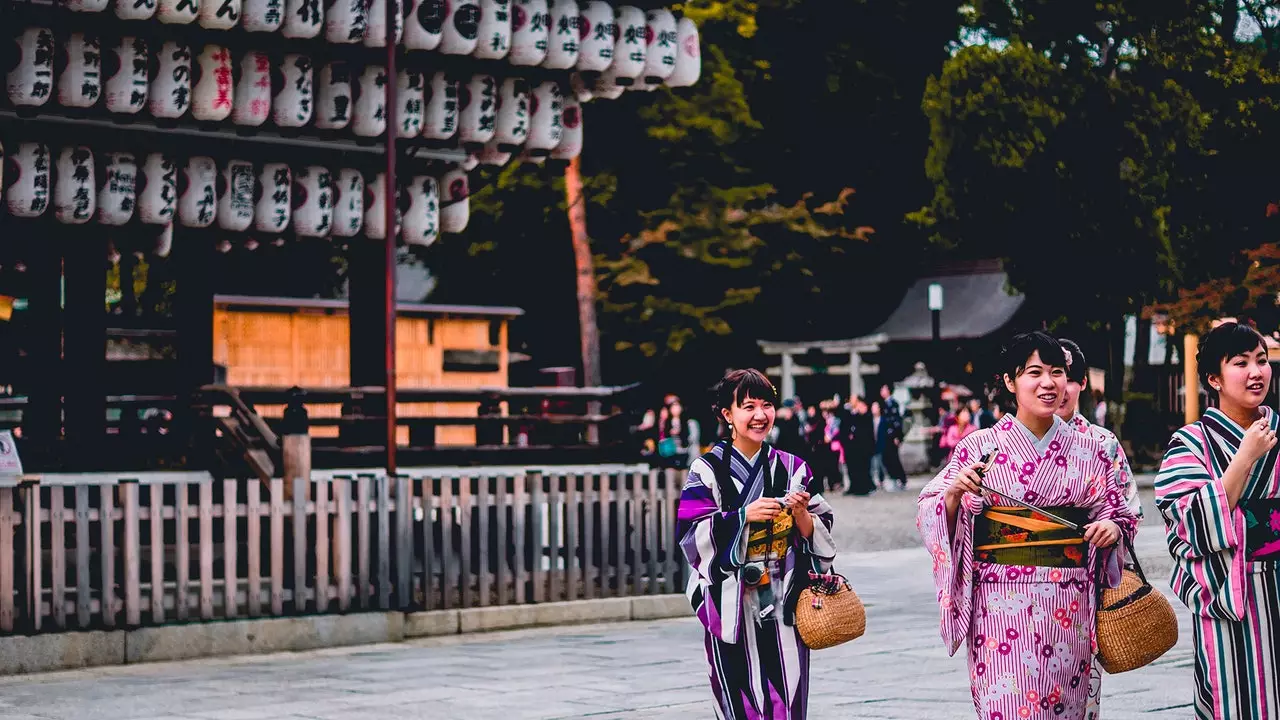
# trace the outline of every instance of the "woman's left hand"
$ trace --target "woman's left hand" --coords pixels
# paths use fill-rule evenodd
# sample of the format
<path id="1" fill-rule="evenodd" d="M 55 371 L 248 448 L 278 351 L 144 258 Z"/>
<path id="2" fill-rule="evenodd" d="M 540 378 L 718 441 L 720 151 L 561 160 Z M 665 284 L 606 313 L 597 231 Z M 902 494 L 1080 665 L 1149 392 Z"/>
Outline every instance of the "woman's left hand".
<path id="1" fill-rule="evenodd" d="M 1121 537 L 1120 527 L 1115 522 L 1108 520 L 1101 520 L 1084 526 L 1084 539 L 1096 547 L 1105 548 L 1114 545 Z"/>
<path id="2" fill-rule="evenodd" d="M 813 518 L 808 509 L 811 494 L 804 491 L 798 491 L 789 494 L 786 500 L 792 512 L 793 520 L 796 527 L 804 537 L 808 538 L 812 536 L 813 528 Z"/>

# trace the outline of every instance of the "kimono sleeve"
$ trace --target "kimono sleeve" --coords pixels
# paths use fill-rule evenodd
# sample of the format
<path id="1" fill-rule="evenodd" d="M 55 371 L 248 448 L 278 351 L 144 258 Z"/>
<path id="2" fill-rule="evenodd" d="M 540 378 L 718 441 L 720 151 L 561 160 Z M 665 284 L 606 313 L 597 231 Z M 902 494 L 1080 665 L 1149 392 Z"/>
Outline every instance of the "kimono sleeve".
<path id="1" fill-rule="evenodd" d="M 745 561 L 746 532 L 745 508 L 724 512 L 720 511 L 714 485 L 713 470 L 700 458 L 692 464 L 682 491 L 677 515 L 677 535 L 682 550 L 691 567 L 699 577 L 710 583 L 716 583 L 742 567 Z"/>
<path id="2" fill-rule="evenodd" d="M 918 501 L 917 526 L 925 546 L 933 560 L 933 574 L 941 616 L 941 635 L 949 655 L 954 655 L 969 634 L 972 608 L 972 581 L 974 518 L 985 507 L 982 499 L 967 494 L 956 514 L 954 536 L 949 527 L 943 493 L 963 466 L 980 455 L 980 438 L 988 436 L 987 432 L 976 432 L 963 439 L 947 464 L 922 491 Z"/>
<path id="3" fill-rule="evenodd" d="M 1190 560 L 1200 559 L 1237 547 L 1239 541 L 1233 516 L 1224 486 L 1211 476 L 1204 453 L 1204 447 L 1193 426 L 1178 431 L 1171 440 L 1155 480 L 1156 503 L 1165 521 L 1169 546 L 1175 557 Z"/>
<path id="4" fill-rule="evenodd" d="M 1122 560 L 1124 556 L 1124 542 L 1132 543 L 1138 530 L 1140 515 L 1135 512 L 1125 484 L 1126 480 L 1132 484 L 1132 477 L 1121 472 L 1120 457 L 1117 453 L 1118 447 L 1109 447 L 1104 443 L 1100 443 L 1100 454 L 1092 465 L 1102 477 L 1090 481 L 1098 484 L 1091 487 L 1091 500 L 1089 518 L 1091 522 L 1106 520 L 1116 523 L 1124 539 L 1105 549 L 1090 545 L 1089 552 L 1097 559 L 1091 559 L 1090 566 L 1099 559 L 1102 563 L 1107 587 L 1117 587 L 1122 580 Z"/>
<path id="5" fill-rule="evenodd" d="M 811 556 L 822 572 L 829 572 L 837 554 L 836 546 L 832 533 L 834 518 L 833 509 L 821 494 L 815 494 L 810 497 L 808 511 L 814 518 L 814 530 L 811 538 L 806 539 L 797 535 L 800 549 Z M 807 463 L 797 460 L 797 466 L 790 474 L 789 487 L 794 488 L 798 486 L 803 488 L 807 491 L 813 479 L 813 475 Z"/>

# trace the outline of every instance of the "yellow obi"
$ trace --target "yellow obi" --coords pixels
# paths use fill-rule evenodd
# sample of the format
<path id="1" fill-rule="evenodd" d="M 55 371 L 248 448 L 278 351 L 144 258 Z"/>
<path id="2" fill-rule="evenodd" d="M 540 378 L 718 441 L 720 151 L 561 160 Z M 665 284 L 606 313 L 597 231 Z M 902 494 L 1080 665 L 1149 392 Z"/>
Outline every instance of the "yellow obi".
<path id="1" fill-rule="evenodd" d="M 1085 567 L 1087 552 L 1082 534 L 1037 512 L 1019 507 L 993 506 L 985 510 L 975 521 L 974 549 L 976 561 L 1005 565 L 1071 568 Z M 1088 509 L 1074 506 L 1056 506 L 1043 508 L 1081 527 L 1088 522 Z"/>

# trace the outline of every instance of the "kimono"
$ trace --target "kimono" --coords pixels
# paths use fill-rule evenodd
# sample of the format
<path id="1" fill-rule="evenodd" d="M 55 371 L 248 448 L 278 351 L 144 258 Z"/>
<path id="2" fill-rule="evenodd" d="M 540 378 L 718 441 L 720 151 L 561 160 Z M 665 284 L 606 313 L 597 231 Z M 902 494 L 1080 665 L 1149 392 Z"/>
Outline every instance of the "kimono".
<path id="1" fill-rule="evenodd" d="M 1095 666 L 1095 567 L 1102 562 L 1109 587 L 1120 582 L 1119 557 L 1110 549 L 1099 552 L 1080 541 L 1080 533 L 1007 503 L 997 492 L 1054 512 L 1077 524 L 1110 519 L 1132 540 L 1138 521 L 1126 504 L 1111 460 L 1100 443 L 1055 417 L 1053 427 L 1039 440 L 1012 415 L 1005 415 L 996 426 L 970 434 L 960 442 L 947 466 L 923 489 L 916 522 L 933 562 L 933 571 L 941 613 L 941 636 L 951 656 L 966 642 L 973 700 L 979 720 L 1013 720 L 1031 718 L 1097 720 L 1101 671 Z M 954 540 L 949 533 L 943 492 L 961 468 L 974 464 L 990 451 L 994 457 L 982 484 L 993 492 L 980 498 L 966 493 L 956 514 Z"/>
<path id="2" fill-rule="evenodd" d="M 1144 516 L 1136 482 L 1125 452 L 1114 433 L 1099 425 L 1091 423 L 1077 411 L 1067 423 L 1076 429 L 1100 442 L 1115 466 L 1117 475 L 1117 482 L 1124 490 L 1125 502 L 1136 517 L 1140 519 Z"/>
<path id="3" fill-rule="evenodd" d="M 791 491 L 807 489 L 813 477 L 808 466 L 795 456 L 764 445 L 754 458 L 746 458 L 727 442 L 721 442 L 691 464 L 679 504 L 676 531 L 680 545 L 692 569 L 686 592 L 694 612 L 705 629 L 705 647 L 717 719 L 726 720 L 803 720 L 807 713 L 809 653 L 796 631 L 792 614 L 794 599 L 807 583 L 810 570 L 828 573 L 837 551 L 830 531 L 833 520 L 831 506 L 819 495 L 812 495 L 808 508 L 814 519 L 812 538 L 807 540 L 793 529 L 790 512 L 779 515 L 772 524 L 745 522 L 745 506 L 765 495 L 780 497 Z M 769 582 L 751 586 L 744 584 L 742 570 L 749 563 L 764 563 Z M 726 503 L 716 478 L 717 467 L 739 495 L 737 503 Z M 724 467 L 725 451 L 730 453 L 728 468 Z"/>
<path id="4" fill-rule="evenodd" d="M 1202 720 L 1277 720 L 1280 716 L 1280 572 L 1276 572 L 1280 551 L 1280 480 L 1276 477 L 1279 446 L 1252 467 L 1237 507 L 1230 508 L 1221 479 L 1244 437 L 1244 429 L 1217 409 L 1208 409 L 1200 420 L 1175 432 L 1155 481 L 1156 503 L 1165 521 L 1168 543 L 1174 559 L 1171 586 L 1192 613 L 1195 650 L 1195 716 Z M 1278 415 L 1264 406 L 1265 417 L 1274 431 L 1280 426 Z"/>

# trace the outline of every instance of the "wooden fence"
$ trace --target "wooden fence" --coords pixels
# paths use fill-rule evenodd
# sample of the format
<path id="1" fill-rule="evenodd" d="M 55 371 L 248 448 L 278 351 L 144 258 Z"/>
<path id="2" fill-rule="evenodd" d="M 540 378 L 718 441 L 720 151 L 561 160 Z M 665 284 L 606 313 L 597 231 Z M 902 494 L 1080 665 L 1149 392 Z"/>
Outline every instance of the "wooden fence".
<path id="1" fill-rule="evenodd" d="M 675 507 L 683 481 L 682 472 L 616 465 L 579 467 L 422 469 L 397 475 L 327 472 L 294 482 L 216 481 L 202 473 L 159 473 L 130 478 L 107 475 L 47 476 L 0 484 L 0 634 L 126 627 L 222 619 L 379 610 L 435 610 L 680 592 L 687 572 L 674 540 Z"/>

